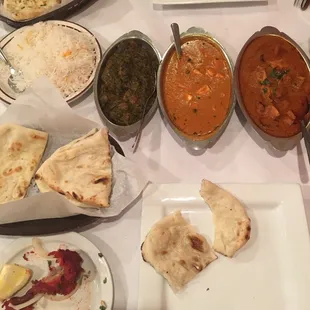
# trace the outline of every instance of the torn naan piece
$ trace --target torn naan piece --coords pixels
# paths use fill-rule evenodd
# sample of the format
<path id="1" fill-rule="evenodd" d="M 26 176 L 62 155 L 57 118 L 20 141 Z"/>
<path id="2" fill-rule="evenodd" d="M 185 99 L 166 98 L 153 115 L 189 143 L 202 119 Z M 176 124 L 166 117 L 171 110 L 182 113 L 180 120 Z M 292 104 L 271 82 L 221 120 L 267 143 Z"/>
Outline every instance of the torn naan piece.
<path id="1" fill-rule="evenodd" d="M 213 247 L 215 251 L 229 257 L 233 257 L 236 252 L 243 246 L 245 245 L 250 238 L 251 228 L 251 221 L 247 214 L 245 208 L 240 201 L 227 191 L 207 180 L 203 180 L 201 186 L 200 195 L 209 206 L 213 214 L 213 220 L 215 227 L 215 237 Z"/>
<path id="2" fill-rule="evenodd" d="M 90 207 L 109 207 L 110 198 L 112 187 L 112 164 L 110 152 L 110 146 L 107 129 L 100 130 L 94 129 L 84 136 L 71 142 L 55 151 L 50 158 L 46 160 L 36 173 L 36 182 L 41 192 L 55 191 L 63 195 L 76 205 Z"/>
<path id="3" fill-rule="evenodd" d="M 175 292 L 181 289 L 212 262 L 218 258 L 217 257 L 205 238 L 201 235 L 197 233 L 193 226 L 188 223 L 182 216 L 180 211 L 167 216 L 155 224 L 151 229 L 141 247 L 143 260 L 147 262 L 160 274 L 164 277 Z"/>
<path id="4" fill-rule="evenodd" d="M 0 203 L 4 203 L 21 199 L 25 197 L 32 178 L 40 162 L 46 146 L 48 138 L 48 133 L 36 130 L 13 124 L 5 124 L 0 126 L 0 145 L 1 149 L 0 156 Z"/>

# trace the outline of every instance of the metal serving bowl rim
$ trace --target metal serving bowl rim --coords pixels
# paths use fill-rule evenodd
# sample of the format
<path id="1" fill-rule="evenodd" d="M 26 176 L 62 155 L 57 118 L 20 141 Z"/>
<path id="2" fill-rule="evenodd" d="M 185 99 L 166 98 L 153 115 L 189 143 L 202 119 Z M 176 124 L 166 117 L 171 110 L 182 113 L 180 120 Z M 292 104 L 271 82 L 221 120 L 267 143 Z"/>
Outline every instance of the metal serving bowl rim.
<path id="1" fill-rule="evenodd" d="M 176 127 L 170 119 L 166 111 L 163 98 L 162 82 L 165 66 L 167 59 L 172 52 L 175 48 L 173 43 L 170 44 L 168 48 L 165 52 L 163 56 L 162 60 L 158 69 L 157 80 L 157 93 L 159 105 L 162 112 L 164 116 L 168 122 L 170 126 L 179 137 L 189 146 L 193 146 L 198 145 L 202 149 L 207 148 L 208 145 L 214 141 L 216 141 L 226 128 L 230 120 L 236 104 L 235 95 L 233 88 L 233 79 L 234 67 L 233 63 L 226 50 L 220 42 L 213 36 L 201 28 L 192 27 L 185 32 L 181 34 L 181 39 L 189 37 L 200 37 L 209 39 L 216 44 L 221 51 L 229 66 L 230 73 L 231 77 L 231 92 L 230 107 L 225 119 L 216 131 L 212 135 L 207 138 L 202 140 L 198 140 L 192 139 L 185 134 Z"/>
<path id="2" fill-rule="evenodd" d="M 299 53 L 302 57 L 307 66 L 310 74 L 310 61 L 308 57 L 301 47 L 290 37 L 286 33 L 282 32 L 276 28 L 271 26 L 266 26 L 259 31 L 255 32 L 246 42 L 242 48 L 237 58 L 237 59 L 234 71 L 234 87 L 238 104 L 243 113 L 247 120 L 258 134 L 266 141 L 271 143 L 274 147 L 278 148 L 278 144 L 281 143 L 282 144 L 286 142 L 293 141 L 299 137 L 302 133 L 297 133 L 296 135 L 289 137 L 277 137 L 269 134 L 262 130 L 253 120 L 247 111 L 242 98 L 240 89 L 239 74 L 241 61 L 245 51 L 251 44 L 255 39 L 265 36 L 275 36 L 280 38 L 286 41 L 294 47 Z M 310 122 L 308 122 L 307 127 L 308 129 L 310 126 Z"/>
<path id="3" fill-rule="evenodd" d="M 120 125 L 116 124 L 109 120 L 103 111 L 100 105 L 98 85 L 100 82 L 100 77 L 102 69 L 105 63 L 109 57 L 114 48 L 120 43 L 124 41 L 133 39 L 136 40 L 142 40 L 151 47 L 158 60 L 158 64 L 160 65 L 161 59 L 161 55 L 159 51 L 155 46 L 152 41 L 148 36 L 141 32 L 137 30 L 133 30 L 123 35 L 113 42 L 104 53 L 100 62 L 97 68 L 94 81 L 94 91 L 95 103 L 100 116 L 104 118 L 108 125 L 114 128 L 124 130 L 128 130 L 135 127 L 140 123 L 141 119 L 134 123 L 129 125 Z M 148 118 L 149 113 L 152 113 L 152 107 L 156 104 L 157 98 L 155 98 L 153 103 L 151 107 L 147 113 L 146 118 Z"/>

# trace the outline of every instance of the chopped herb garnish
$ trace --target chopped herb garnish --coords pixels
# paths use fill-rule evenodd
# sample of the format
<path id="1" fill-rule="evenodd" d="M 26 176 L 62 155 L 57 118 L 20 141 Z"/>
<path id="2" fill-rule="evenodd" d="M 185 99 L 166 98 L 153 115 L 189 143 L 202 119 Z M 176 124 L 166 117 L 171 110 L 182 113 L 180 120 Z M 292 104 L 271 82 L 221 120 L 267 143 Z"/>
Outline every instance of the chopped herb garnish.
<path id="1" fill-rule="evenodd" d="M 186 74 L 190 74 L 190 70 L 187 69 L 185 72 Z"/>
<path id="2" fill-rule="evenodd" d="M 282 79 L 284 75 L 285 75 L 290 71 L 288 70 L 278 70 L 275 68 L 273 68 L 270 74 L 270 77 L 280 80 Z"/>
<path id="3" fill-rule="evenodd" d="M 49 259 L 48 262 L 48 267 L 51 267 L 52 263 Z"/>
<path id="4" fill-rule="evenodd" d="M 195 109 L 194 107 L 193 111 L 196 115 L 198 111 L 196 108 Z"/>
<path id="5" fill-rule="evenodd" d="M 103 254 L 102 253 L 98 253 L 98 256 L 101 258 L 103 258 Z"/>
<path id="6" fill-rule="evenodd" d="M 263 91 L 266 95 L 267 91 L 267 88 L 263 88 Z"/>
<path id="7" fill-rule="evenodd" d="M 266 85 L 264 86 L 269 85 L 271 84 L 269 80 L 267 78 L 259 83 L 262 85 Z"/>
<path id="8" fill-rule="evenodd" d="M 105 306 L 101 305 L 99 309 L 102 310 L 106 310 L 107 308 Z"/>
<path id="9" fill-rule="evenodd" d="M 105 277 L 103 281 L 104 284 L 108 283 L 107 282 L 107 277 Z"/>
<path id="10" fill-rule="evenodd" d="M 276 96 L 276 94 L 277 88 L 274 88 L 273 91 L 273 95 Z"/>

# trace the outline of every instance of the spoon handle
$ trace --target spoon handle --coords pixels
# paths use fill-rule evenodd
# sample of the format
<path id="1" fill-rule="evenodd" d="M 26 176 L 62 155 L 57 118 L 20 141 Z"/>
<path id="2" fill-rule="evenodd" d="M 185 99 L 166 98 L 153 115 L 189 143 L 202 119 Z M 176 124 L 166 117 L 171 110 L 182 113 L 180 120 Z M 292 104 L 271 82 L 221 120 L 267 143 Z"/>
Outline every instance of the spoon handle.
<path id="1" fill-rule="evenodd" d="M 176 23 L 172 23 L 171 26 L 172 31 L 174 39 L 175 46 L 178 56 L 180 57 L 182 56 L 181 41 L 179 29 L 179 25 Z"/>
<path id="2" fill-rule="evenodd" d="M 301 122 L 301 127 L 304 140 L 307 153 L 309 162 L 310 165 L 310 134 L 307 129 L 305 123 L 303 119 Z"/>
<path id="3" fill-rule="evenodd" d="M 134 144 L 132 145 L 133 153 L 137 150 L 141 137 L 144 121 L 147 113 L 146 113 L 149 100 L 151 100 L 151 99 L 156 91 L 156 85 L 157 75 L 155 72 L 154 81 L 154 87 L 151 94 L 150 95 L 147 99 L 144 105 L 142 116 L 137 134 L 134 141 Z"/>
<path id="4" fill-rule="evenodd" d="M 0 48 L 0 54 L 3 59 L 7 64 L 8 65 L 11 67 L 13 66 L 11 64 L 4 52 L 2 48 Z"/>
<path id="5" fill-rule="evenodd" d="M 302 10 L 306 10 L 309 5 L 310 0 L 309 2 L 309 0 L 303 0 L 301 4 L 301 8 Z"/>

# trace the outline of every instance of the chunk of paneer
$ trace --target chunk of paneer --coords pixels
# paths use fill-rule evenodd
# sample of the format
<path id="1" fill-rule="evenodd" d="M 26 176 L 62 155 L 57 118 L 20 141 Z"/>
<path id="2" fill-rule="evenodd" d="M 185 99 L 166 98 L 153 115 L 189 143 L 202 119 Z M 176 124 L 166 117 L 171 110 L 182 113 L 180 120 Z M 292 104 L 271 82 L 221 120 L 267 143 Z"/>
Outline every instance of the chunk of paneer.
<path id="1" fill-rule="evenodd" d="M 287 111 L 286 115 L 294 121 L 296 118 L 295 114 L 290 110 L 288 111 Z"/>
<path id="2" fill-rule="evenodd" d="M 291 126 L 294 122 L 294 120 L 293 120 L 288 116 L 286 115 L 282 117 L 282 119 L 283 123 L 287 125 L 287 126 Z"/>
<path id="3" fill-rule="evenodd" d="M 264 68 L 260 66 L 258 66 L 256 70 L 256 77 L 257 81 L 262 82 L 267 78 L 267 76 L 266 72 Z"/>
<path id="4" fill-rule="evenodd" d="M 263 116 L 265 111 L 265 107 L 261 102 L 257 102 L 256 105 L 256 110 L 259 115 Z"/>
<path id="5" fill-rule="evenodd" d="M 292 85 L 292 79 L 290 75 L 286 74 L 285 74 L 279 82 L 279 85 L 290 86 Z"/>
<path id="6" fill-rule="evenodd" d="M 281 59 L 273 60 L 268 62 L 271 67 L 273 68 L 282 69 L 286 67 L 286 65 L 283 60 L 282 57 Z"/>
<path id="7" fill-rule="evenodd" d="M 203 75 L 198 69 L 194 69 L 193 72 L 194 74 L 202 76 L 200 75 Z"/>
<path id="8" fill-rule="evenodd" d="M 215 70 L 211 68 L 207 68 L 206 71 L 207 75 L 211 76 L 209 77 L 214 77 L 216 75 L 216 71 Z"/>
<path id="9" fill-rule="evenodd" d="M 273 105 L 269 105 L 265 107 L 265 111 L 264 112 L 265 116 L 270 118 L 275 119 L 280 116 L 280 114 L 278 110 Z"/>
<path id="10" fill-rule="evenodd" d="M 211 92 L 211 88 L 207 85 L 205 85 L 201 87 L 197 92 L 198 95 L 209 95 Z"/>
<path id="11" fill-rule="evenodd" d="M 301 76 L 297 76 L 295 80 L 294 80 L 292 84 L 293 88 L 298 89 L 300 89 L 305 81 L 305 78 Z"/>
<path id="12" fill-rule="evenodd" d="M 270 104 L 266 106 L 261 102 L 257 102 L 256 105 L 256 110 L 258 114 L 262 117 L 269 119 L 274 119 L 280 116 L 280 114 L 276 107 L 275 107 L 271 104 Z"/>
<path id="13" fill-rule="evenodd" d="M 189 94 L 185 94 L 185 99 L 187 103 L 191 101 L 193 97 L 193 96 Z"/>
<path id="14" fill-rule="evenodd" d="M 262 116 L 259 119 L 259 120 L 262 126 L 263 125 L 264 127 L 268 127 L 272 125 L 274 121 L 274 120 L 268 117 Z"/>
<path id="15" fill-rule="evenodd" d="M 291 104 L 290 103 L 288 100 L 281 100 L 279 101 L 275 104 L 277 109 L 279 110 L 280 114 L 282 114 L 286 112 Z"/>
<path id="16" fill-rule="evenodd" d="M 225 78 L 225 75 L 220 73 L 217 73 L 216 76 L 216 78 L 223 79 Z"/>
<path id="17" fill-rule="evenodd" d="M 273 103 L 273 101 L 271 97 L 272 93 L 271 88 L 269 87 L 262 86 L 261 88 L 262 90 L 261 95 L 262 93 L 263 103 L 265 106 L 270 105 L 274 104 Z"/>

